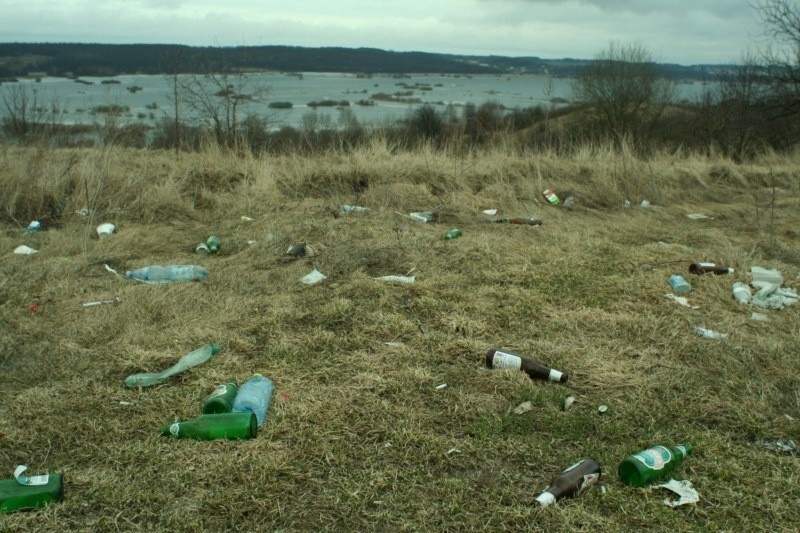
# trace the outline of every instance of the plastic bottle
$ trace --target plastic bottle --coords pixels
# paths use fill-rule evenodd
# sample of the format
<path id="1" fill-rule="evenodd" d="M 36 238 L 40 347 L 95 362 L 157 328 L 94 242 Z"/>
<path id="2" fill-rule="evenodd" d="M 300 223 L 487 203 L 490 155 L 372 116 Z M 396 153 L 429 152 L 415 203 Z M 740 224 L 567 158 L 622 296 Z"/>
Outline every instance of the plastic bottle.
<path id="1" fill-rule="evenodd" d="M 203 414 L 209 414 L 228 413 L 232 411 L 233 403 L 238 391 L 238 384 L 234 381 L 218 385 L 203 405 Z"/>
<path id="2" fill-rule="evenodd" d="M 689 267 L 689 272 L 698 275 L 709 273 L 712 273 L 718 275 L 734 273 L 734 269 L 730 267 L 718 265 L 714 263 L 692 263 Z"/>
<path id="3" fill-rule="evenodd" d="M 740 282 L 734 282 L 732 289 L 732 294 L 736 301 L 740 304 L 746 304 L 750 302 L 752 298 L 751 290 L 747 284 Z"/>
<path id="4" fill-rule="evenodd" d="M 462 236 L 462 233 L 460 229 L 456 228 L 453 229 L 449 231 L 448 231 L 446 235 L 445 234 L 445 239 L 448 240 L 454 239 Z"/>
<path id="5" fill-rule="evenodd" d="M 189 421 L 172 423 L 161 427 L 161 434 L 165 436 L 172 436 L 176 438 L 188 438 L 200 440 L 231 439 L 245 439 L 257 437 L 257 419 L 253 413 L 221 413 L 219 414 L 205 414 Z"/>
<path id="6" fill-rule="evenodd" d="M 170 377 L 207 361 L 220 350 L 220 346 L 208 344 L 185 355 L 173 366 L 163 371 L 155 373 L 141 373 L 132 375 L 127 377 L 124 382 L 127 387 L 146 387 L 160 383 Z"/>
<path id="7" fill-rule="evenodd" d="M 584 459 L 568 468 L 564 471 L 552 481 L 547 489 L 536 497 L 536 501 L 543 507 L 550 505 L 563 498 L 577 497 L 599 481 L 602 473 L 601 467 L 594 459 Z"/>
<path id="8" fill-rule="evenodd" d="M 548 367 L 533 359 L 504 349 L 491 348 L 486 355 L 485 361 L 487 368 L 502 369 L 515 369 L 520 370 L 528 374 L 530 378 L 535 379 L 549 380 L 564 383 L 568 380 L 568 375 L 552 368 Z"/>
<path id="9" fill-rule="evenodd" d="M 691 291 L 691 286 L 682 276 L 678 275 L 671 275 L 668 281 L 669 284 L 676 293 L 687 293 Z"/>
<path id="10" fill-rule="evenodd" d="M 240 413 L 247 412 L 251 412 L 256 415 L 259 428 L 263 423 L 268 410 L 274 386 L 273 382 L 260 374 L 254 374 L 249 380 L 241 385 L 234 401 L 232 411 Z"/>
<path id="11" fill-rule="evenodd" d="M 210 252 L 214 254 L 218 253 L 220 246 L 220 241 L 218 235 L 212 235 L 207 239 L 206 244 Z"/>
<path id="12" fill-rule="evenodd" d="M 526 225 L 537 226 L 542 225 L 542 221 L 531 217 L 518 217 L 514 218 L 503 218 L 495 219 L 491 222 L 500 223 L 504 223 L 522 225 Z"/>
<path id="13" fill-rule="evenodd" d="M 126 278 L 152 283 L 166 283 L 178 281 L 203 281 L 207 279 L 207 273 L 204 267 L 196 265 L 181 265 L 161 266 L 158 265 L 154 266 L 150 266 L 126 272 Z"/>
<path id="14" fill-rule="evenodd" d="M 0 480 L 0 513 L 6 513 L 42 507 L 50 503 L 63 501 L 63 478 L 61 474 L 49 474 L 41 476 L 33 476 L 38 479 L 35 484 L 21 483 L 22 478 Z M 17 470 L 19 472 L 20 468 L 25 469 L 19 466 Z"/>
<path id="15" fill-rule="evenodd" d="M 618 469 L 618 473 L 622 481 L 627 485 L 638 487 L 657 479 L 665 477 L 692 452 L 693 448 L 688 444 L 669 447 L 659 445 L 636 453 L 623 460 Z"/>

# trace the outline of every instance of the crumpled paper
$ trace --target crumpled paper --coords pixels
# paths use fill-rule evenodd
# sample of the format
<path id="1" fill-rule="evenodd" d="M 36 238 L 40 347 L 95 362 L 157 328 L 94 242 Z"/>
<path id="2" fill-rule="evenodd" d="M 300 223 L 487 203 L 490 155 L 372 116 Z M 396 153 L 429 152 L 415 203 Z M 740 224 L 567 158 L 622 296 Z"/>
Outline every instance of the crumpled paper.
<path id="1" fill-rule="evenodd" d="M 762 447 L 774 452 L 779 453 L 794 455 L 800 454 L 800 449 L 795 441 L 791 439 L 779 439 L 775 440 L 760 440 L 753 443 L 756 446 Z"/>
<path id="2" fill-rule="evenodd" d="M 672 500 L 668 498 L 662 501 L 664 504 L 673 508 L 687 504 L 699 502 L 699 493 L 693 488 L 692 483 L 688 480 L 679 481 L 672 479 L 669 482 L 653 486 L 652 488 L 665 488 L 675 493 L 680 497 L 676 500 Z"/>
<path id="3" fill-rule="evenodd" d="M 683 306 L 693 309 L 699 309 L 699 306 L 689 304 L 687 298 L 682 296 L 677 296 L 671 293 L 668 293 L 664 296 L 670 299 Z"/>

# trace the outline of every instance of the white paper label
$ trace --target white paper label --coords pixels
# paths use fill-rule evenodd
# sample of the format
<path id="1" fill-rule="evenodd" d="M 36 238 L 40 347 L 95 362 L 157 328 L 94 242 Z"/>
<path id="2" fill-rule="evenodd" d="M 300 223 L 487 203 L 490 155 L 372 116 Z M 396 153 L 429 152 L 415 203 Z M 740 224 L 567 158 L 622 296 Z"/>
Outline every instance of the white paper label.
<path id="1" fill-rule="evenodd" d="M 493 357 L 492 364 L 492 368 L 499 369 L 513 369 L 517 370 L 521 369 L 522 360 L 521 357 L 511 354 L 505 353 L 500 351 L 496 351 Z"/>
<path id="2" fill-rule="evenodd" d="M 560 382 L 563 373 L 551 368 L 549 375 L 549 380 Z"/>
<path id="3" fill-rule="evenodd" d="M 717 265 L 714 263 L 704 263 L 702 262 L 698 264 L 700 267 L 711 268 L 715 267 Z"/>
<path id="4" fill-rule="evenodd" d="M 15 479 L 21 484 L 31 486 L 46 485 L 49 480 L 49 474 L 39 475 L 27 477 L 20 475 L 27 469 L 27 465 L 19 465 L 15 470 L 14 475 Z"/>

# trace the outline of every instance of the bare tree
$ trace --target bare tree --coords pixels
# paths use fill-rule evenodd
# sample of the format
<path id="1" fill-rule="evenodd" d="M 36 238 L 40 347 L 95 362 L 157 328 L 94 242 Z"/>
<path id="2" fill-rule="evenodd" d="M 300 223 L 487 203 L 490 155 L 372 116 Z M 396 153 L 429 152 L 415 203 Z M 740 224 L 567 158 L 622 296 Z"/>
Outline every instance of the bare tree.
<path id="1" fill-rule="evenodd" d="M 637 144 L 646 139 L 656 126 L 667 105 L 674 101 L 676 94 L 676 83 L 662 76 L 648 51 L 640 45 L 613 42 L 578 74 L 573 84 L 573 92 L 578 101 L 586 105 L 598 120 L 600 128 L 618 144 L 633 141 Z"/>
<path id="2" fill-rule="evenodd" d="M 42 101 L 37 90 L 24 85 L 12 85 L 4 84 L 0 89 L 0 115 L 2 115 L 2 129 L 6 135 L 13 138 L 22 143 L 30 143 L 47 135 L 52 129 L 55 117 L 58 113 L 57 107 L 54 103 L 46 104 Z"/>
<path id="3" fill-rule="evenodd" d="M 242 123 L 245 117 L 244 108 L 247 104 L 254 104 L 263 102 L 270 92 L 269 87 L 259 84 L 247 73 L 223 70 L 219 72 L 211 72 L 205 76 L 189 75 L 181 78 L 179 90 L 181 99 L 196 118 L 211 128 L 218 144 L 237 149 L 241 147 L 242 137 Z"/>

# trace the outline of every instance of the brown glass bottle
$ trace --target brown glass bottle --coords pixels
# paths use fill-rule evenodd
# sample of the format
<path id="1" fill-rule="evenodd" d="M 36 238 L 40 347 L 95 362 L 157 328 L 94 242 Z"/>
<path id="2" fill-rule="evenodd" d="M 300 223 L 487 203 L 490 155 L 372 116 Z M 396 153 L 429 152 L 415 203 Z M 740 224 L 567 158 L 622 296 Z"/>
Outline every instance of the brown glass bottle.
<path id="1" fill-rule="evenodd" d="M 734 272 L 733 268 L 712 263 L 706 263 L 702 262 L 700 263 L 692 263 L 689 267 L 689 272 L 697 275 L 701 275 L 711 273 L 718 275 L 728 274 Z"/>
<path id="2" fill-rule="evenodd" d="M 568 468 L 564 471 L 552 481 L 547 489 L 536 497 L 536 502 L 540 504 L 542 507 L 550 505 L 563 498 L 577 497 L 599 481 L 602 473 L 601 467 L 594 459 L 584 459 Z"/>
<path id="3" fill-rule="evenodd" d="M 542 225 L 542 221 L 538 219 L 533 218 L 521 217 L 517 217 L 513 218 L 504 218 L 494 219 L 493 222 L 498 223 L 504 223 L 520 225 L 528 225 L 535 226 Z"/>
<path id="4" fill-rule="evenodd" d="M 503 369 L 507 368 L 520 370 L 526 373 L 533 379 L 549 380 L 564 383 L 568 380 L 568 375 L 552 368 L 548 367 L 529 357 L 518 354 L 504 349 L 492 348 L 487 352 L 485 361 L 487 368 L 499 369 Z"/>

